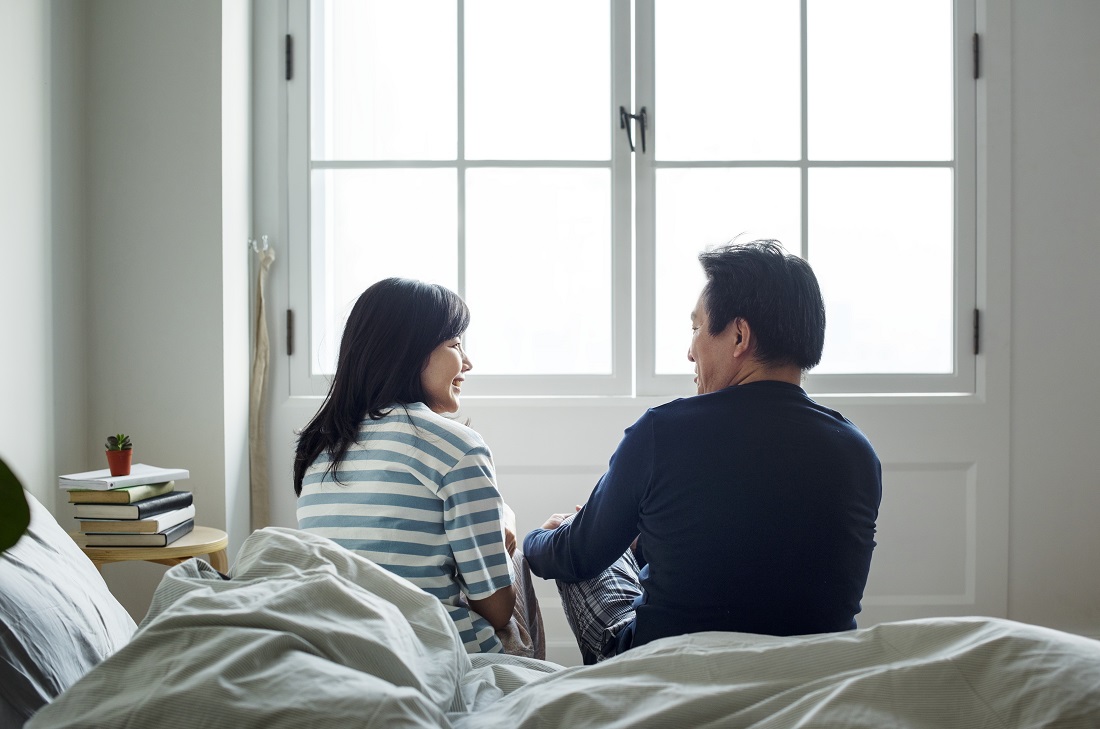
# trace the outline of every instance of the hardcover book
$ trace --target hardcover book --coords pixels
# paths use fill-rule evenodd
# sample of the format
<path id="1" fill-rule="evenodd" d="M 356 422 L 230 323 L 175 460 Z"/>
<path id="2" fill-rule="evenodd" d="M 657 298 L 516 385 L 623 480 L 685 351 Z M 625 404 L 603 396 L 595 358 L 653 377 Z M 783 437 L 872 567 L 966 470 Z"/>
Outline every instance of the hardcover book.
<path id="1" fill-rule="evenodd" d="M 195 508 L 193 504 L 185 507 L 144 519 L 130 520 L 83 520 L 79 522 L 81 531 L 88 534 L 99 533 L 158 533 L 195 517 Z"/>
<path id="2" fill-rule="evenodd" d="M 111 476 L 109 469 L 105 469 L 59 476 L 59 486 L 63 489 L 77 489 L 108 490 L 122 487 L 158 483 L 174 480 L 181 480 L 189 478 L 189 472 L 185 469 L 162 468 L 139 463 L 132 465 L 130 474 L 123 476 Z"/>
<path id="3" fill-rule="evenodd" d="M 123 487 L 104 491 L 94 490 L 68 490 L 68 498 L 70 503 L 79 504 L 89 503 L 104 504 L 129 504 L 173 491 L 175 486 L 174 480 L 161 483 Z"/>
<path id="4" fill-rule="evenodd" d="M 173 491 L 168 493 L 139 501 L 132 504 L 78 504 L 74 506 L 74 514 L 77 519 L 97 519 L 130 520 L 144 519 L 189 506 L 193 503 L 191 491 Z"/>
<path id="5" fill-rule="evenodd" d="M 194 520 L 190 519 L 162 532 L 154 534 L 92 534 L 76 533 L 72 535 L 78 545 L 84 547 L 146 547 L 167 546 L 194 530 Z"/>

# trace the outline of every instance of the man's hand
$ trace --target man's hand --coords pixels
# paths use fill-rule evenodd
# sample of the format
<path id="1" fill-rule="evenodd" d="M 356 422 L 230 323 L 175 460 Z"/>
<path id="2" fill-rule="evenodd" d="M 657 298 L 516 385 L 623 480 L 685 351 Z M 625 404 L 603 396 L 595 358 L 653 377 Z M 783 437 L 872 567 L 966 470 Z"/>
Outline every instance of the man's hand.
<path id="1" fill-rule="evenodd" d="M 553 514 L 541 527 L 542 529 L 551 530 L 558 528 L 570 514 Z"/>
<path id="2" fill-rule="evenodd" d="M 503 526 L 505 538 L 505 546 L 510 557 L 513 556 L 517 547 L 516 524 L 514 511 L 506 504 L 504 504 L 503 522 Z"/>
<path id="3" fill-rule="evenodd" d="M 552 530 L 558 528 L 563 523 L 570 518 L 581 509 L 581 505 L 576 505 L 574 514 L 566 513 L 558 513 L 554 514 L 542 525 L 541 529 Z"/>

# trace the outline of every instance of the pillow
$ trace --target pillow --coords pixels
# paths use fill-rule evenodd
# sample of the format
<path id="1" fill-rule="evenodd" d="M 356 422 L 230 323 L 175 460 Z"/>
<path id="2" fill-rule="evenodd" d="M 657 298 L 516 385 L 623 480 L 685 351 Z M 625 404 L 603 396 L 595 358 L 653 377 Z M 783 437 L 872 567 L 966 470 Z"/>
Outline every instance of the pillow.
<path id="1" fill-rule="evenodd" d="M 21 727 L 31 715 L 83 676 L 88 670 L 128 642 L 137 625 L 111 593 L 96 568 L 42 504 L 25 491 L 31 514 L 29 529 L 14 546 L 0 556 L 0 727 Z"/>

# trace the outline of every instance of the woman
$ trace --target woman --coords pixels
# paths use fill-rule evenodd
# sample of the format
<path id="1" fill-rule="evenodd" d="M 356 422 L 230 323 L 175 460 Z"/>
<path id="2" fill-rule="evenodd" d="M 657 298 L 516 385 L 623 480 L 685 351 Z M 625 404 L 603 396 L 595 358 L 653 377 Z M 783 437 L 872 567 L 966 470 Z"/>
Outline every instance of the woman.
<path id="1" fill-rule="evenodd" d="M 479 434 L 444 415 L 457 412 L 464 375 L 472 368 L 460 342 L 471 318 L 464 302 L 447 288 L 410 279 L 388 278 L 369 287 L 357 300 L 344 329 L 335 376 L 324 404 L 299 436 L 293 474 L 300 528 L 332 539 L 438 597 L 452 616 L 468 652 L 506 652 L 543 658 L 541 619 L 522 554 L 516 550 L 514 515 L 497 490 L 491 454 Z"/>

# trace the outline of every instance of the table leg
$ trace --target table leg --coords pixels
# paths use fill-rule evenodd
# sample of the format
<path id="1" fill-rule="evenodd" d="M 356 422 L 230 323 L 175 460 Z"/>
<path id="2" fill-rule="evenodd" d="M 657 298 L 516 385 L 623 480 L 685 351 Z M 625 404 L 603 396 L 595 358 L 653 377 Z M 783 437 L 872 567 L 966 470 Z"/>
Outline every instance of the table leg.
<path id="1" fill-rule="evenodd" d="M 219 572 L 227 575 L 229 568 L 226 551 L 225 549 L 210 553 L 209 558 L 212 566 Z"/>

